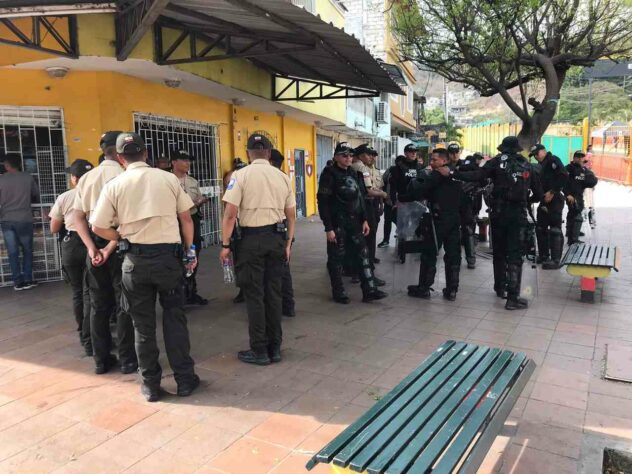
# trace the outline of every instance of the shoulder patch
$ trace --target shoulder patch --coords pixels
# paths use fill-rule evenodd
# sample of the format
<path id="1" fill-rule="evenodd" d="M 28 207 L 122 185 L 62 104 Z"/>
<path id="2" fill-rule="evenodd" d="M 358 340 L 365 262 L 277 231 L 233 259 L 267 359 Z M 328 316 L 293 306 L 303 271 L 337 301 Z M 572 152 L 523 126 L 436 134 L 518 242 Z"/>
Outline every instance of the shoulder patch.
<path id="1" fill-rule="evenodd" d="M 555 163 L 552 164 L 552 169 L 555 169 L 553 170 L 557 169 L 557 164 Z"/>
<path id="2" fill-rule="evenodd" d="M 227 186 L 227 190 L 231 190 L 233 188 L 236 181 L 237 180 L 233 177 L 232 176 Z"/>
<path id="3" fill-rule="evenodd" d="M 500 159 L 502 160 L 500 161 L 505 161 L 509 158 L 508 157 L 506 154 L 502 154 L 504 155 L 501 155 Z"/>
<path id="4" fill-rule="evenodd" d="M 368 171 L 364 171 L 363 174 L 364 177 L 370 177 L 370 173 Z"/>

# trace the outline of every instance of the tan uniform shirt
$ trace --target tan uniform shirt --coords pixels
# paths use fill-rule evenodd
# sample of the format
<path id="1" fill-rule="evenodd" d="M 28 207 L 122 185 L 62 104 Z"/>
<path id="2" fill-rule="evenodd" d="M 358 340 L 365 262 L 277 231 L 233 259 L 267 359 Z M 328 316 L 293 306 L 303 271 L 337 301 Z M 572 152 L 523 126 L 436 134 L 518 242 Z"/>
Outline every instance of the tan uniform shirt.
<path id="1" fill-rule="evenodd" d="M 291 186 L 289 177 L 281 171 L 273 166 L 266 159 L 257 159 L 244 168 L 234 171 L 223 198 L 224 202 L 231 203 L 239 208 L 239 222 L 244 227 L 258 227 L 275 224 L 281 222 L 286 218 L 284 210 L 296 206 L 296 201 Z"/>
<path id="2" fill-rule="evenodd" d="M 90 218 L 90 224 L 103 228 L 116 228 L 123 239 L 128 239 L 132 244 L 181 243 L 180 232 L 177 214 L 190 210 L 193 205 L 191 198 L 184 192 L 176 175 L 154 168 L 143 162 L 136 162 L 129 165 L 124 173 L 106 185 Z"/>
<path id="3" fill-rule="evenodd" d="M 124 172 L 123 168 L 116 162 L 111 160 L 104 160 L 100 165 L 82 176 L 77 185 L 74 206 L 73 208 L 84 212 L 88 218 L 95 208 L 98 199 L 105 185 L 113 179 Z"/>
<path id="4" fill-rule="evenodd" d="M 358 172 L 361 172 L 363 177 L 366 188 L 370 189 L 374 187 L 373 181 L 371 175 L 370 170 L 362 161 L 358 160 L 353 162 L 351 166 L 352 169 Z"/>
<path id="5" fill-rule="evenodd" d="M 76 191 L 74 188 L 59 195 L 49 213 L 50 217 L 63 222 L 67 231 L 76 232 L 74 209 L 74 204 L 76 195 Z"/>
<path id="6" fill-rule="evenodd" d="M 382 190 L 384 186 L 384 182 L 383 179 L 382 174 L 379 169 L 378 170 L 375 166 L 371 166 L 370 168 L 369 166 L 369 172 L 371 176 L 372 181 L 372 185 L 375 189 Z"/>
<path id="7" fill-rule="evenodd" d="M 194 178 L 186 174 L 183 179 L 178 178 L 180 184 L 187 195 L 191 198 L 194 203 L 198 200 L 202 199 L 203 195 L 199 187 L 198 181 Z M 198 210 L 197 206 L 193 205 L 195 206 L 190 210 L 192 215 L 197 214 Z"/>

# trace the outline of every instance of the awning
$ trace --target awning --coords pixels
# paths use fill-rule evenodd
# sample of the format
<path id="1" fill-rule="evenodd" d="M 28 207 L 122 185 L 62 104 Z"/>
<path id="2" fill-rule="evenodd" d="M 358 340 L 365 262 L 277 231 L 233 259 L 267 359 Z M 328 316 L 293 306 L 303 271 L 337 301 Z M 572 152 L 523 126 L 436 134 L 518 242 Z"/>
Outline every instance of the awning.
<path id="1" fill-rule="evenodd" d="M 29 0 L 5 0 L 0 3 L 0 17 L 22 16 L 69 10 L 69 23 L 73 14 L 97 10 L 106 11 L 115 7 L 117 11 L 117 58 L 124 61 L 144 35 L 153 31 L 157 64 L 166 65 L 244 58 L 278 78 L 284 78 L 300 100 L 375 96 L 383 92 L 403 94 L 400 85 L 406 85 L 399 67 L 378 62 L 355 38 L 287 0 L 126 0 L 109 1 Z M 36 48 L 40 45 L 29 38 L 22 38 L 21 46 Z M 275 100 L 289 100 L 281 95 L 275 90 Z M 75 51 L 64 52 L 72 57 Z"/>

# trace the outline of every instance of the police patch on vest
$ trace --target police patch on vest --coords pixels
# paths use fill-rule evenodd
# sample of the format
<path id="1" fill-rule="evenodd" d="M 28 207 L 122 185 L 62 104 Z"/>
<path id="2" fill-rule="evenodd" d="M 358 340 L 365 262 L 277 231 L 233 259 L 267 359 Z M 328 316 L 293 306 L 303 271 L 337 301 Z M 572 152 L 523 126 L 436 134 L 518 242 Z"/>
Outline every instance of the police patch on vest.
<path id="1" fill-rule="evenodd" d="M 231 190 L 233 188 L 236 181 L 236 179 L 235 178 L 231 178 L 227 186 L 227 190 Z"/>
<path id="2" fill-rule="evenodd" d="M 555 163 L 552 164 L 552 169 L 555 169 L 553 170 L 557 169 L 557 164 Z"/>
<path id="3" fill-rule="evenodd" d="M 504 154 L 503 155 L 502 154 L 500 158 L 501 160 L 502 161 L 506 161 L 508 158 L 508 156 Z"/>

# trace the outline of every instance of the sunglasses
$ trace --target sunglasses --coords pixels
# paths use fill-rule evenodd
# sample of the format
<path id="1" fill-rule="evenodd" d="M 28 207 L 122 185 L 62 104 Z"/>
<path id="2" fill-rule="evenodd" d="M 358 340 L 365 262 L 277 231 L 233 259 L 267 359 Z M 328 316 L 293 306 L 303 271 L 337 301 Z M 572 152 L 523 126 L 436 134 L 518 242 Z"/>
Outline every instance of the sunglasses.
<path id="1" fill-rule="evenodd" d="M 349 153 L 340 153 L 339 156 L 346 158 L 353 156 Z"/>

